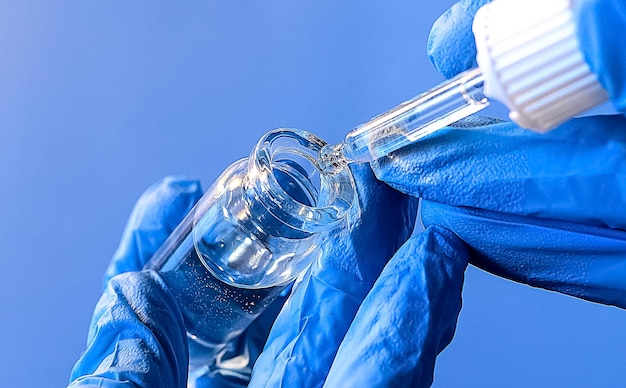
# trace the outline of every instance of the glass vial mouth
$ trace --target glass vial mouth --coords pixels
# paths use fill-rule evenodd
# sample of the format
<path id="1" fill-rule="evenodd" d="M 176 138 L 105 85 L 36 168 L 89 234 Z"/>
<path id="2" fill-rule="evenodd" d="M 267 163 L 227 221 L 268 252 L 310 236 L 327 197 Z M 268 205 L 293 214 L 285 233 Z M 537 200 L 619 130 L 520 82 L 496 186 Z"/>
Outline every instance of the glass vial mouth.
<path id="1" fill-rule="evenodd" d="M 351 172 L 348 168 L 327 172 L 320 165 L 320 151 L 327 143 L 306 131 L 287 129 L 278 129 L 268 133 L 261 138 L 248 159 L 236 162 L 228 168 L 195 207 L 192 233 L 194 246 L 200 260 L 213 276 L 225 283 L 238 288 L 255 289 L 281 286 L 291 281 L 308 267 L 313 260 L 321 254 L 320 245 L 328 231 L 348 227 L 348 216 L 356 199 L 356 191 Z"/>
<path id="2" fill-rule="evenodd" d="M 299 231 L 311 233 L 332 229 L 345 219 L 356 198 L 354 182 L 348 167 L 331 171 L 325 169 L 319 157 L 321 149 L 328 144 L 311 133 L 301 130 L 280 128 L 269 132 L 260 139 L 248 160 L 248 183 L 252 191 L 252 200 L 260 202 L 271 214 L 286 225 Z"/>

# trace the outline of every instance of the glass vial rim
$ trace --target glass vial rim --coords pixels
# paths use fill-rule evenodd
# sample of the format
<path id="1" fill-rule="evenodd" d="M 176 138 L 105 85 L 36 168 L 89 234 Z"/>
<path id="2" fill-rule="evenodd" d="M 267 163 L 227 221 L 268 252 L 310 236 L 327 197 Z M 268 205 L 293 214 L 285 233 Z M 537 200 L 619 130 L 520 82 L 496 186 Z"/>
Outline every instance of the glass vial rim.
<path id="1" fill-rule="evenodd" d="M 306 232 L 318 232 L 331 229 L 341 222 L 345 220 L 356 199 L 356 191 L 351 172 L 347 167 L 337 171 L 329 172 L 321 165 L 320 152 L 327 143 L 318 137 L 306 131 L 288 128 L 280 128 L 267 132 L 258 142 L 248 159 L 248 183 L 252 192 L 252 200 L 261 202 L 266 209 L 279 219 L 294 229 Z M 276 165 L 286 161 L 278 159 L 286 156 L 290 158 L 298 158 L 302 164 L 307 164 L 319 174 L 319 189 L 315 203 L 305 203 L 289 194 L 283 187 L 276 176 Z"/>

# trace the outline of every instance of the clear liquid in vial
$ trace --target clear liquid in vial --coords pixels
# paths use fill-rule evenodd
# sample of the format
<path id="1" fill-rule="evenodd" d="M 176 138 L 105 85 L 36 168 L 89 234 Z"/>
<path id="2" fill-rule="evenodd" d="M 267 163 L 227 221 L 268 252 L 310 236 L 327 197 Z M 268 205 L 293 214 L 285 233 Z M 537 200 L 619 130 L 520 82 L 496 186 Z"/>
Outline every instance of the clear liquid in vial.
<path id="1" fill-rule="evenodd" d="M 232 286 L 218 279 L 205 267 L 194 246 L 189 234 L 176 252 L 185 255 L 178 262 L 178 267 L 171 270 L 161 270 L 161 276 L 168 285 L 181 307 L 184 321 L 190 342 L 190 359 L 200 363 L 204 360 L 211 360 L 226 348 L 230 342 L 238 337 L 250 324 L 259 315 L 278 297 L 285 286 L 277 286 L 265 288 L 242 288 Z"/>

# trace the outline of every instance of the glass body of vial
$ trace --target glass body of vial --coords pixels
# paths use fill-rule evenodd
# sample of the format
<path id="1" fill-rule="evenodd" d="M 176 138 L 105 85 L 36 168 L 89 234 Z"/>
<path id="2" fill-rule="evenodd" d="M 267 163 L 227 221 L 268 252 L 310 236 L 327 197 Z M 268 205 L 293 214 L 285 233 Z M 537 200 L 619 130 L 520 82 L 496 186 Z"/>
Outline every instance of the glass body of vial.
<path id="1" fill-rule="evenodd" d="M 325 142 L 306 131 L 280 129 L 269 132 L 257 144 L 249 158 L 238 161 L 229 166 L 199 201 L 148 264 L 147 268 L 157 270 L 174 295 L 181 309 L 188 334 L 190 354 L 190 373 L 199 368 L 210 371 L 219 367 L 220 358 L 229 351 L 228 347 L 249 325 L 320 254 L 320 243 L 326 232 L 343 225 L 355 199 L 354 183 L 348 168 L 328 173 L 319 166 L 318 155 Z"/>

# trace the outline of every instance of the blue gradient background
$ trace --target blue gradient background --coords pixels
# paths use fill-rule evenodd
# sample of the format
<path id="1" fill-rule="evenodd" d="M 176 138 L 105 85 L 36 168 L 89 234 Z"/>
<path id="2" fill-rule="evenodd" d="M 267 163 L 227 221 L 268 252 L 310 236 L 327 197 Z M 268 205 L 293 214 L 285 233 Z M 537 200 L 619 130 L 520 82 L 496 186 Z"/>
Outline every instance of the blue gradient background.
<path id="1" fill-rule="evenodd" d="M 203 1 L 173 3 L 146 1 L 0 1 L 0 241 L 2 270 L 0 274 L 0 379 L 4 387 L 64 387 L 73 364 L 84 348 L 91 313 L 101 291 L 101 277 L 119 238 L 130 209 L 144 188 L 166 174 L 183 174 L 201 178 L 206 187 L 229 163 L 247 154 L 256 140 L 269 129 L 285 126 L 310 130 L 332 142 L 353 126 L 442 80 L 426 60 L 425 45 L 430 25 L 452 1 L 389 1 L 381 2 L 335 1 Z M 622 311 L 515 284 L 470 268 L 464 293 L 464 305 L 454 343 L 438 358 L 434 387 L 623 386 L 625 380 L 626 314 Z"/>

